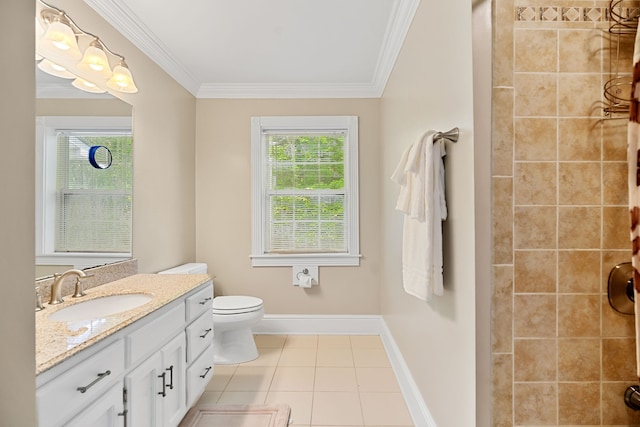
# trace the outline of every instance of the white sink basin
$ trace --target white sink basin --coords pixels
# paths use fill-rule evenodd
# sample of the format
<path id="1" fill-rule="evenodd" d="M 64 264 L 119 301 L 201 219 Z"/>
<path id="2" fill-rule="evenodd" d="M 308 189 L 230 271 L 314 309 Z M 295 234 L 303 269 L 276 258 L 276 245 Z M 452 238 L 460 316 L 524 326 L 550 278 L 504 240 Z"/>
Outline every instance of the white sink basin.
<path id="1" fill-rule="evenodd" d="M 60 321 L 74 321 L 99 318 L 123 312 L 143 305 L 151 301 L 152 296 L 145 294 L 119 294 L 81 302 L 59 310 L 48 316 L 49 320 Z"/>

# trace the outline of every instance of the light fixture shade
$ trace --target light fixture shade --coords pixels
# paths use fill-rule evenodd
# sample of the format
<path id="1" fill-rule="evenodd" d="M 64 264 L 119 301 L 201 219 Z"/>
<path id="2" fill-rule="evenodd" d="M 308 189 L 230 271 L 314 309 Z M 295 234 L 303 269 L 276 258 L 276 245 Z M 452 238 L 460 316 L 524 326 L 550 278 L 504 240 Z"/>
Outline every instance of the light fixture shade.
<path id="1" fill-rule="evenodd" d="M 38 68 L 46 73 L 54 76 L 69 79 L 73 79 L 77 76 L 70 72 L 63 67 L 45 58 L 40 61 L 37 66 Z"/>
<path id="2" fill-rule="evenodd" d="M 41 21 L 40 20 L 36 15 L 35 20 L 35 31 L 36 39 L 40 38 L 41 37 L 45 34 L 45 31 Z"/>
<path id="3" fill-rule="evenodd" d="M 76 60 L 81 58 L 82 54 L 78 47 L 76 37 L 72 29 L 67 25 L 59 21 L 54 21 L 49 23 L 47 30 L 40 42 L 40 47 L 45 51 L 40 53 L 45 57 L 49 56 L 45 53 L 49 53 L 54 56 L 60 56 L 61 55 Z"/>
<path id="4" fill-rule="evenodd" d="M 117 91 L 127 93 L 136 93 L 138 90 L 134 83 L 132 75 L 126 64 L 122 62 L 113 69 L 113 73 L 110 79 L 108 80 L 107 85 L 110 88 Z"/>
<path id="5" fill-rule="evenodd" d="M 104 93 L 107 92 L 94 84 L 86 80 L 79 77 L 72 82 L 73 86 L 81 90 L 92 93 Z"/>
<path id="6" fill-rule="evenodd" d="M 96 73 L 105 78 L 109 77 L 111 75 L 111 71 L 107 57 L 103 49 L 94 41 L 85 51 L 82 61 L 78 64 L 78 68 L 94 74 Z"/>

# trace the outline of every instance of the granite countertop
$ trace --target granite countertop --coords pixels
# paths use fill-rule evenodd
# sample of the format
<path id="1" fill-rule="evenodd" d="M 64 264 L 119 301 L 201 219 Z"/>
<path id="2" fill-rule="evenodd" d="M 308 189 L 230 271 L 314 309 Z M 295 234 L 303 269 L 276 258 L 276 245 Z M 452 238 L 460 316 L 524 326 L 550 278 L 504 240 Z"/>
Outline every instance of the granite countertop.
<path id="1" fill-rule="evenodd" d="M 45 309 L 35 313 L 36 375 L 41 373 L 91 345 L 118 331 L 196 288 L 212 278 L 206 274 L 137 274 L 86 290 L 86 296 L 79 298 L 65 297 L 65 302 L 55 306 L 44 302 Z M 81 302 L 117 294 L 131 294 L 141 293 L 153 296 L 151 301 L 136 308 L 109 316 L 78 321 L 53 321 L 48 318 L 54 312 Z"/>

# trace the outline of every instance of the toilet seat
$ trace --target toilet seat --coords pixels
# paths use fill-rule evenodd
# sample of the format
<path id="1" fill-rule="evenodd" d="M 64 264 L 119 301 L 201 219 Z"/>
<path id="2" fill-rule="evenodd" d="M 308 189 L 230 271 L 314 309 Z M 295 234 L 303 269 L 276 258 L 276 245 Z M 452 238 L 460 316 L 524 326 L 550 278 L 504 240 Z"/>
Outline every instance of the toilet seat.
<path id="1" fill-rule="evenodd" d="M 228 315 L 246 313 L 257 311 L 261 309 L 263 305 L 262 299 L 256 297 L 246 296 L 220 296 L 213 299 L 212 307 L 213 311 L 213 314 L 220 315 Z"/>

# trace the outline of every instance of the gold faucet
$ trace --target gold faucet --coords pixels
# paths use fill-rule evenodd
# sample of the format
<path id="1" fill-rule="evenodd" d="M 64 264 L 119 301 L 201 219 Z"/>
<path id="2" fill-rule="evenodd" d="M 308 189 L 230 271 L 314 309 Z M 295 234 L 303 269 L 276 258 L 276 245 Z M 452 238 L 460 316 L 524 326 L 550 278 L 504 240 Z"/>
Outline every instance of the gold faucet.
<path id="1" fill-rule="evenodd" d="M 72 275 L 76 275 L 78 279 L 82 277 L 86 277 L 86 274 L 81 270 L 75 269 L 71 269 L 66 271 L 61 274 L 54 274 L 54 279 L 53 283 L 51 287 L 51 294 L 49 304 L 52 305 L 59 304 L 64 301 L 61 295 L 61 287 L 63 279 L 68 276 Z"/>

